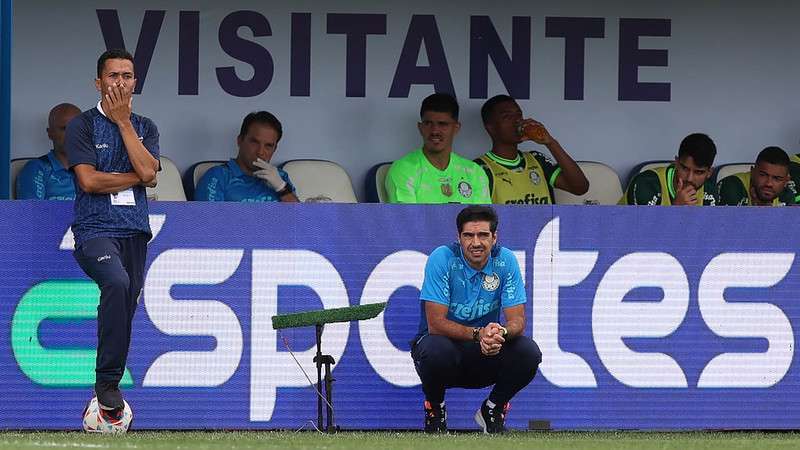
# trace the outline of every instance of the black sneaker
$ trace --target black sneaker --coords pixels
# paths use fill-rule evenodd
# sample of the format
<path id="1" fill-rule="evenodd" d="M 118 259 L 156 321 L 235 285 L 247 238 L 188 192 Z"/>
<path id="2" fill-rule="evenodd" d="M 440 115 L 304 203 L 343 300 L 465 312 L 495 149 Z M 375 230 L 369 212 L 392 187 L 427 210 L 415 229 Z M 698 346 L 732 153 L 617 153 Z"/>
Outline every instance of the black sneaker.
<path id="1" fill-rule="evenodd" d="M 511 404 L 507 403 L 504 405 L 497 405 L 493 408 L 490 408 L 485 400 L 479 409 L 475 414 L 474 418 L 476 422 L 485 434 L 489 434 L 502 433 L 507 431 L 504 424 L 507 411 L 508 411 Z"/>
<path id="2" fill-rule="evenodd" d="M 98 411 L 104 422 L 116 425 L 121 423 L 124 416 L 124 410 L 123 408 L 111 410 L 101 409 Z"/>
<path id="3" fill-rule="evenodd" d="M 104 410 L 122 410 L 124 407 L 122 392 L 119 390 L 118 383 L 108 382 L 95 382 L 95 391 L 100 408 Z"/>
<path id="4" fill-rule="evenodd" d="M 447 433 L 446 408 L 444 404 L 433 406 L 428 400 L 424 400 L 424 404 L 425 418 L 424 429 L 426 433 Z"/>

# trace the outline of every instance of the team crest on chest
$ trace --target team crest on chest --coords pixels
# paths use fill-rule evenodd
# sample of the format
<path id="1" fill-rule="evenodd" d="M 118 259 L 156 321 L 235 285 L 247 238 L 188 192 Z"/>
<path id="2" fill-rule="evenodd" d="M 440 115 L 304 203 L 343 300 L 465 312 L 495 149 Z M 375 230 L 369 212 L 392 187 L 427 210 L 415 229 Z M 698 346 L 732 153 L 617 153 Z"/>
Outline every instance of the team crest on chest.
<path id="1" fill-rule="evenodd" d="M 482 285 L 483 289 L 489 292 L 495 291 L 499 287 L 500 281 L 499 277 L 495 272 L 490 275 L 484 275 L 483 279 L 483 283 Z"/>
<path id="2" fill-rule="evenodd" d="M 448 197 L 452 195 L 452 189 L 450 185 L 448 184 L 441 184 L 441 190 L 442 194 Z"/>
<path id="3" fill-rule="evenodd" d="M 467 198 L 471 197 L 472 193 L 472 189 L 471 185 L 467 182 L 465 181 L 461 181 L 458 185 L 458 190 L 461 195 L 466 198 Z"/>
<path id="4" fill-rule="evenodd" d="M 440 186 L 442 194 L 448 197 L 452 196 L 453 192 L 452 188 L 450 182 L 451 184 L 452 179 L 449 177 L 443 177 L 439 179 Z"/>
<path id="5" fill-rule="evenodd" d="M 534 185 L 538 185 L 541 181 L 541 177 L 539 175 L 535 170 L 531 170 L 529 174 L 530 179 L 531 181 Z"/>

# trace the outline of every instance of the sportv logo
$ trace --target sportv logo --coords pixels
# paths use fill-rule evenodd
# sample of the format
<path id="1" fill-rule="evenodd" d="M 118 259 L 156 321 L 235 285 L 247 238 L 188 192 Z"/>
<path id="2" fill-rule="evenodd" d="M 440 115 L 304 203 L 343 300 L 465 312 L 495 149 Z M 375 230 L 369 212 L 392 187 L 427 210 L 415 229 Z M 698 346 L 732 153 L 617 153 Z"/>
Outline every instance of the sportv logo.
<path id="1" fill-rule="evenodd" d="M 687 377 L 678 362 L 666 353 L 632 351 L 622 339 L 639 337 L 662 338 L 676 331 L 686 316 L 689 303 L 689 284 L 686 272 L 678 259 L 665 252 L 638 252 L 626 254 L 611 264 L 602 276 L 592 299 L 591 330 L 599 361 L 617 381 L 634 388 L 688 388 Z M 142 387 L 216 387 L 230 379 L 239 367 L 244 348 L 241 322 L 230 306 L 216 299 L 173 299 L 171 289 L 179 285 L 216 285 L 230 278 L 241 265 L 246 249 L 174 248 L 157 255 L 147 271 L 144 292 L 146 313 L 156 328 L 168 336 L 212 336 L 217 347 L 210 351 L 166 351 L 145 370 Z M 723 353 L 712 358 L 702 370 L 697 388 L 767 388 L 779 382 L 787 373 L 792 362 L 794 337 L 790 322 L 781 309 L 770 303 L 725 301 L 726 288 L 764 288 L 776 285 L 788 274 L 794 259 L 794 253 L 721 253 L 703 268 L 698 290 L 700 315 L 710 330 L 722 338 L 762 338 L 769 344 L 763 353 Z M 277 335 L 269 319 L 278 312 L 278 287 L 303 285 L 315 291 L 326 309 L 351 305 L 340 271 L 323 255 L 306 250 L 252 249 L 250 299 L 250 420 L 270 421 L 280 388 L 308 385 L 287 352 L 278 351 Z M 555 386 L 597 388 L 596 372 L 582 356 L 562 350 L 559 341 L 559 289 L 580 284 L 596 266 L 599 251 L 561 251 L 558 217 L 543 226 L 530 259 L 523 250 L 514 252 L 524 274 L 527 261 L 532 262 L 532 321 L 528 330 L 546 355 L 540 373 Z M 46 349 L 34 338 L 41 322 L 46 319 L 75 320 L 95 318 L 98 292 L 91 281 L 46 281 L 30 289 L 19 303 L 12 322 L 12 347 L 20 368 L 31 380 L 48 386 L 91 384 L 95 350 Z M 409 388 L 420 384 L 406 351 L 395 347 L 389 339 L 382 314 L 374 319 L 356 323 L 363 351 L 375 372 L 390 384 Z M 385 256 L 366 278 L 359 304 L 386 302 L 397 289 L 406 286 L 421 288 L 426 255 L 416 251 L 401 250 Z M 339 361 L 350 336 L 350 322 L 326 326 L 326 351 Z M 661 288 L 664 297 L 659 301 L 622 301 L 628 292 L 641 287 Z M 312 367 L 313 349 L 295 354 L 304 366 Z M 65 288 L 73 302 L 52 302 L 52 295 L 63 300 Z M 156 221 L 154 233 L 159 231 L 165 218 L 154 216 Z M 71 236 L 65 235 L 60 248 L 70 248 Z M 769 269 L 741 271 L 742 265 Z M 124 385 L 133 383 L 127 370 Z"/>
<path id="2" fill-rule="evenodd" d="M 623 338 L 646 337 L 650 338 L 665 337 L 676 331 L 686 316 L 689 303 L 689 285 L 686 273 L 680 262 L 670 254 L 661 252 L 637 252 L 627 254 L 610 265 L 596 289 L 592 306 L 592 335 L 599 358 L 612 376 L 625 385 L 642 388 L 684 388 L 689 386 L 682 367 L 668 354 L 635 352 L 624 343 Z M 701 317 L 712 332 L 723 338 L 764 338 L 769 346 L 764 353 L 723 353 L 713 358 L 702 371 L 697 384 L 697 388 L 766 388 L 778 383 L 788 372 L 793 357 L 794 337 L 790 321 L 780 308 L 770 303 L 727 302 L 723 292 L 729 288 L 765 288 L 774 286 L 788 274 L 795 257 L 794 253 L 760 253 L 739 252 L 718 254 L 703 269 L 698 288 L 698 300 Z M 533 258 L 533 336 L 546 356 L 541 366 L 541 372 L 551 383 L 563 387 L 597 387 L 593 369 L 578 355 L 560 350 L 558 331 L 559 288 L 580 284 L 594 267 L 599 253 L 559 250 L 559 218 L 546 225 L 538 237 Z M 627 293 L 641 287 L 658 287 L 664 292 L 660 302 L 622 302 Z M 760 268 L 756 270 L 741 271 L 742 267 Z"/>

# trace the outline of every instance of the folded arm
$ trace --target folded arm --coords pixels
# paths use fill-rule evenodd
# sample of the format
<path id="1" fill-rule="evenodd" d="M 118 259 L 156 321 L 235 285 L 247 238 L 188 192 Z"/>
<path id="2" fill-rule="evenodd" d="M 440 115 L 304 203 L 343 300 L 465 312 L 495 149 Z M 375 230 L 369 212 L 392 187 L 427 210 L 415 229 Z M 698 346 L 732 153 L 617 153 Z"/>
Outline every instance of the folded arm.
<path id="1" fill-rule="evenodd" d="M 109 173 L 98 171 L 91 164 L 79 164 L 74 167 L 74 171 L 80 188 L 85 192 L 95 194 L 99 194 L 116 193 L 137 185 L 145 183 L 136 172 L 118 173 Z M 152 183 L 154 179 L 149 182 Z"/>
<path id="2" fill-rule="evenodd" d="M 447 318 L 448 306 L 430 301 L 425 301 L 425 309 L 429 333 L 433 335 L 442 335 L 456 340 L 467 341 L 472 340 L 473 336 L 473 328 L 452 321 Z"/>
<path id="3" fill-rule="evenodd" d="M 155 181 L 159 165 L 159 161 L 148 151 L 138 137 L 134 128 L 130 121 L 125 122 L 127 123 L 118 124 L 119 130 L 128 155 L 129 160 L 135 172 L 142 183 L 149 184 Z"/>

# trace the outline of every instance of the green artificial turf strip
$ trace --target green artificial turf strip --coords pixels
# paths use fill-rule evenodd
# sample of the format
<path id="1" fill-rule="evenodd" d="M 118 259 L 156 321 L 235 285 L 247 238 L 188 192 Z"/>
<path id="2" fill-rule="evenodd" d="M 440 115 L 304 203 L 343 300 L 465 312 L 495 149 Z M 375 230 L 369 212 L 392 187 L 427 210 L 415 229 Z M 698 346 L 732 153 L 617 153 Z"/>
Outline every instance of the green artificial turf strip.
<path id="1" fill-rule="evenodd" d="M 236 431 L 170 432 L 136 431 L 120 436 L 87 434 L 78 432 L 7 432 L 0 432 L 0 449 L 84 448 L 161 449 L 181 449 L 198 450 L 209 448 L 244 449 L 422 449 L 434 448 L 438 450 L 475 448 L 534 449 L 696 449 L 781 449 L 800 448 L 800 433 L 790 432 L 533 432 L 514 432 L 499 436 L 487 436 L 477 433 L 461 433 L 432 436 L 417 432 L 342 432 L 332 435 L 324 435 L 316 432 Z"/>

